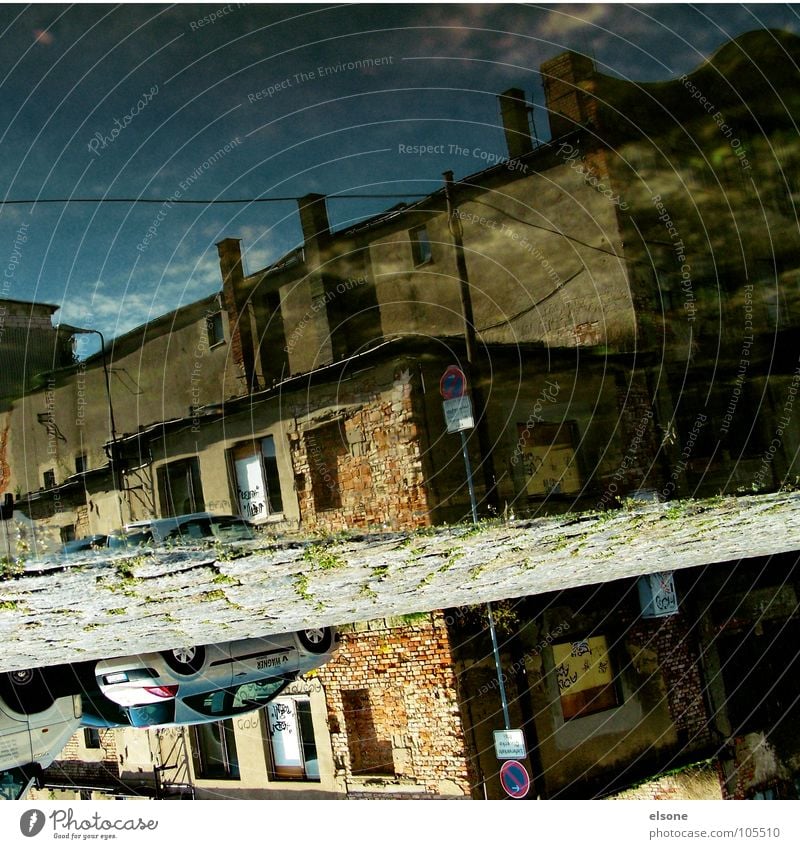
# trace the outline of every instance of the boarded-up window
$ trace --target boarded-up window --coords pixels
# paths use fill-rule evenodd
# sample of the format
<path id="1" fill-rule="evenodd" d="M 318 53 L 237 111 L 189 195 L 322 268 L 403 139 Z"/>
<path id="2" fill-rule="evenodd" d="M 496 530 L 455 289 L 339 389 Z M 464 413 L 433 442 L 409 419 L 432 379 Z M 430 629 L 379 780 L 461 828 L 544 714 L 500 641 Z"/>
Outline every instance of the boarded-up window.
<path id="1" fill-rule="evenodd" d="M 344 435 L 344 429 L 338 421 L 310 430 L 305 436 L 315 509 L 321 511 L 339 508 L 342 504 L 339 471 L 339 465 L 343 457 L 350 455 Z"/>
<path id="2" fill-rule="evenodd" d="M 233 460 L 236 482 L 239 511 L 242 516 L 255 523 L 266 520 L 269 516 L 282 513 L 283 507 L 274 439 L 271 435 L 262 439 L 249 441 L 233 448 Z"/>
<path id="3" fill-rule="evenodd" d="M 603 635 L 573 642 L 553 645 L 555 672 L 559 689 L 562 712 L 565 720 L 571 719 L 612 708 L 619 704 L 617 692 L 613 682 L 613 672 L 609 658 L 606 640 Z"/>
<path id="4" fill-rule="evenodd" d="M 568 422 L 559 424 L 537 423 L 529 427 L 525 424 L 518 424 L 519 437 L 526 479 L 526 493 L 532 496 L 579 492 L 581 488 L 581 480 L 575 451 L 574 426 Z"/>
<path id="5" fill-rule="evenodd" d="M 354 775 L 364 774 L 395 775 L 391 738 L 380 717 L 374 715 L 369 692 L 366 688 L 357 690 L 342 691 L 342 696 L 345 724 L 352 771 Z"/>
<path id="6" fill-rule="evenodd" d="M 205 507 L 201 483 L 198 457 L 191 457 L 186 459 L 173 462 L 158 468 L 157 474 L 161 511 L 162 517 L 168 517 L 205 511 Z"/>

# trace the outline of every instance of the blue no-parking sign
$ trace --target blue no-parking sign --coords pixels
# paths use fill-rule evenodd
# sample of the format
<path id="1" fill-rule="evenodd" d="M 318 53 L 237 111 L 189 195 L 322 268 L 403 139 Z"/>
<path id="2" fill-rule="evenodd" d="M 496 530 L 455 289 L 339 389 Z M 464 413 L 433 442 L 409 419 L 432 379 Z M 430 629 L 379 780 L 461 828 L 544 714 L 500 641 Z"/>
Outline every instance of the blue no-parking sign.
<path id="1" fill-rule="evenodd" d="M 523 764 L 514 760 L 510 760 L 504 762 L 500 770 L 500 780 L 503 788 L 510 797 L 515 798 L 524 798 L 527 794 L 530 788 L 530 778 Z"/>

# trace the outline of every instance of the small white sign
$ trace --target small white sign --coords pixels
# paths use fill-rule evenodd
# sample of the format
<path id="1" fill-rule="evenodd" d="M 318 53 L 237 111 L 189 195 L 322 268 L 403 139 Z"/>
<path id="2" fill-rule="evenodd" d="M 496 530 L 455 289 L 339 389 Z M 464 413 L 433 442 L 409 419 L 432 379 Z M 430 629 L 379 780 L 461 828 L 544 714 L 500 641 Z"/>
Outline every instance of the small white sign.
<path id="1" fill-rule="evenodd" d="M 448 433 L 453 433 L 474 428 L 474 422 L 471 402 L 471 398 L 465 395 L 461 397 L 453 398 L 443 401 L 443 405 L 444 415 Z"/>
<path id="2" fill-rule="evenodd" d="M 501 760 L 509 760 L 521 758 L 525 758 L 527 754 L 523 731 L 520 729 L 512 729 L 508 730 L 494 730 L 494 744 L 497 758 Z"/>
<path id="3" fill-rule="evenodd" d="M 670 616 L 679 612 L 679 607 L 673 573 L 669 572 L 661 572 L 639 577 L 638 588 L 642 614 L 642 618 L 658 618 Z"/>

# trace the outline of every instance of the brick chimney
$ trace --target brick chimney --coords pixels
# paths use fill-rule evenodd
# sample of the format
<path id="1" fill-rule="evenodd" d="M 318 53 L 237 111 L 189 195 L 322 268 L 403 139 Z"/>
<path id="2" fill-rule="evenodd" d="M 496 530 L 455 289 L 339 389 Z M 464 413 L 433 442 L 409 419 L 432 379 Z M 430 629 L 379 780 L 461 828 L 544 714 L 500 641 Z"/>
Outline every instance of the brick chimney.
<path id="1" fill-rule="evenodd" d="M 330 231 L 325 199 L 324 195 L 312 193 L 298 199 L 299 212 L 304 241 L 308 242 L 316 239 L 324 239 L 330 235 Z"/>
<path id="2" fill-rule="evenodd" d="M 240 239 L 228 238 L 217 243 L 223 287 L 223 303 L 228 315 L 231 338 L 231 357 L 239 373 L 240 387 L 245 393 L 259 388 L 255 376 L 255 357 L 250 310 L 245 289 Z"/>
<path id="3" fill-rule="evenodd" d="M 533 148 L 530 130 L 529 119 L 530 108 L 525 98 L 523 90 L 518 88 L 510 88 L 497 97 L 500 103 L 501 117 L 510 159 L 515 159 L 531 152 Z"/>
<path id="4" fill-rule="evenodd" d="M 540 68 L 549 118 L 551 137 L 555 139 L 592 122 L 596 123 L 597 113 L 597 103 L 591 92 L 591 82 L 595 74 L 594 62 L 589 57 L 569 51 L 543 63 Z"/>

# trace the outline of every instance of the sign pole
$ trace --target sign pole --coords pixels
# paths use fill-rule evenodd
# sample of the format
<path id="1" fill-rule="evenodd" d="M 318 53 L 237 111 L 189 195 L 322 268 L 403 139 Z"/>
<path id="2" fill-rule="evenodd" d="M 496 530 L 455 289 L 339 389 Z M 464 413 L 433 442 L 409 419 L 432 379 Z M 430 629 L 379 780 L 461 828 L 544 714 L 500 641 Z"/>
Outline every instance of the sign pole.
<path id="1" fill-rule="evenodd" d="M 498 644 L 493 616 L 491 602 L 487 603 L 489 626 L 499 687 L 505 727 L 508 731 L 511 727 L 507 699 L 504 683 Z"/>
<path id="2" fill-rule="evenodd" d="M 464 459 L 470 499 L 473 524 L 478 522 L 477 507 L 473 481 L 471 465 L 468 452 L 467 442 L 463 430 L 458 433 L 460 433 L 462 452 Z"/>

